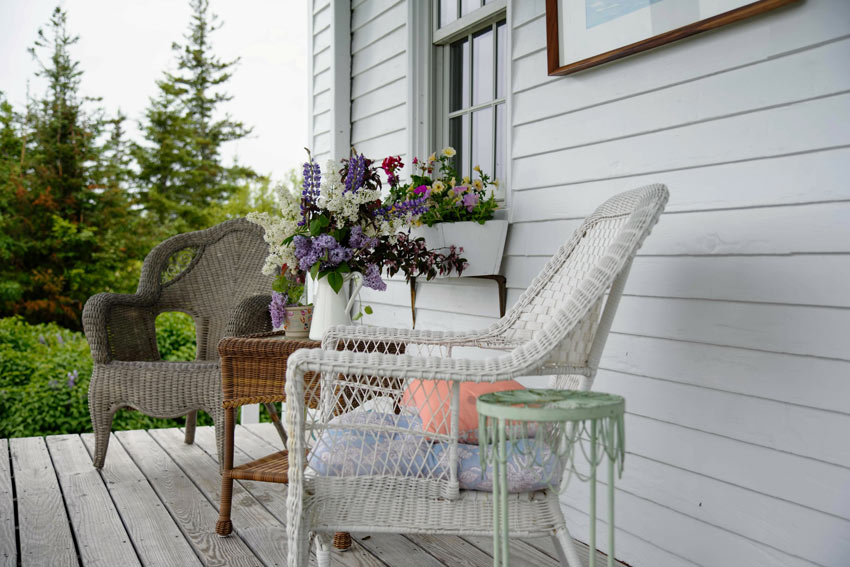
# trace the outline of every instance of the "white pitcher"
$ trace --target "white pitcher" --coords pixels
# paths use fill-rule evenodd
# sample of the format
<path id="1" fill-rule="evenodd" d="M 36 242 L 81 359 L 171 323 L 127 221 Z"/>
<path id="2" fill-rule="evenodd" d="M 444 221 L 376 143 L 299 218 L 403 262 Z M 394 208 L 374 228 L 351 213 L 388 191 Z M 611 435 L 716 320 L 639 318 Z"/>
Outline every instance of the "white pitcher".
<path id="1" fill-rule="evenodd" d="M 333 290 L 326 277 L 313 281 L 313 288 L 315 292 L 313 303 L 313 316 L 309 334 L 309 338 L 313 340 L 321 340 L 325 330 L 336 325 L 348 325 L 352 323 L 350 312 L 359 291 L 363 282 L 362 275 L 358 273 L 344 274 L 342 287 L 338 293 Z M 356 281 L 349 298 L 348 284 L 356 275 Z"/>

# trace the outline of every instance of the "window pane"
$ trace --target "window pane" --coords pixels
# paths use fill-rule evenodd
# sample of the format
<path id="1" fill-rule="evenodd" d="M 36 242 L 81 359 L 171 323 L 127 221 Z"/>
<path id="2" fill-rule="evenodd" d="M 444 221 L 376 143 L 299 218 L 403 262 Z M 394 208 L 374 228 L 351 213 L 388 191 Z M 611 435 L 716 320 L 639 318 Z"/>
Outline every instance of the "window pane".
<path id="1" fill-rule="evenodd" d="M 473 59 L 472 64 L 473 72 L 472 89 L 473 99 L 472 101 L 473 105 L 488 101 L 493 99 L 493 76 L 494 72 L 493 33 L 492 28 L 473 36 Z"/>
<path id="2" fill-rule="evenodd" d="M 452 44 L 450 48 L 450 68 L 449 83 L 448 87 L 450 95 L 450 111 L 455 111 L 469 106 L 469 43 L 467 39 L 463 39 Z"/>
<path id="3" fill-rule="evenodd" d="M 501 98 L 505 97 L 506 66 L 509 64 L 507 56 L 506 27 L 504 20 L 497 25 L 497 58 L 496 63 L 497 69 L 496 94 L 496 98 Z"/>
<path id="4" fill-rule="evenodd" d="M 505 165 L 506 135 L 506 106 L 503 102 L 496 107 L 496 119 L 495 156 L 495 167 L 491 175 L 503 183 L 505 179 L 506 172 Z"/>
<path id="5" fill-rule="evenodd" d="M 461 15 L 464 15 L 480 7 L 481 5 L 481 0 L 461 0 Z"/>
<path id="6" fill-rule="evenodd" d="M 453 160 L 453 165 L 460 176 L 468 175 L 469 169 L 468 163 L 469 149 L 469 113 L 450 119 L 449 132 L 449 145 L 453 147 L 457 152 Z"/>
<path id="7" fill-rule="evenodd" d="M 492 106 L 473 113 L 472 124 L 472 166 L 478 165 L 483 171 L 489 175 L 493 176 L 494 126 L 494 110 Z"/>
<path id="8" fill-rule="evenodd" d="M 452 22 L 457 19 L 457 0 L 440 0 L 440 28 Z"/>

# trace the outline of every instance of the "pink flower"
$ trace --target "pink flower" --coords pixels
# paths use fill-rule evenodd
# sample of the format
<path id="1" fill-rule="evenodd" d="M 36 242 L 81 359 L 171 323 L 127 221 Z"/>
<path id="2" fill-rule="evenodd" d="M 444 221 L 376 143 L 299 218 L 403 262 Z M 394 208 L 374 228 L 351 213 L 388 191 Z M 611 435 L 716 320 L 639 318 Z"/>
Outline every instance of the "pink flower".
<path id="1" fill-rule="evenodd" d="M 430 193 L 430 190 L 428 186 L 424 185 L 420 185 L 413 190 L 414 193 L 418 195 L 423 195 L 427 197 Z"/>
<path id="2" fill-rule="evenodd" d="M 456 195 L 459 195 L 464 192 L 468 190 L 468 186 L 459 185 L 461 186 L 456 186 L 452 189 Z"/>
<path id="3" fill-rule="evenodd" d="M 470 213 L 479 202 L 479 196 L 474 193 L 468 193 L 463 196 L 462 203 Z"/>

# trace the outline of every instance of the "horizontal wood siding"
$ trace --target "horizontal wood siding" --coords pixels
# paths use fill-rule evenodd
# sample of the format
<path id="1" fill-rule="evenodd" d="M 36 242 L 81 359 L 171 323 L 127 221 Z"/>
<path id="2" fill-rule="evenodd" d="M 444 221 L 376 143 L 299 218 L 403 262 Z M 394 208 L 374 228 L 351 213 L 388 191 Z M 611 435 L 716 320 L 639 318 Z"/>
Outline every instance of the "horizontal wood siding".
<path id="1" fill-rule="evenodd" d="M 315 158 L 322 163 L 330 157 L 331 145 L 331 122 L 333 98 L 332 49 L 333 34 L 332 29 L 332 7 L 329 0 L 316 0 L 311 3 L 313 7 L 310 16 L 312 20 L 312 37 L 310 41 L 310 56 L 312 60 L 312 75 L 310 87 L 311 107 L 311 117 L 310 148 Z"/>
<path id="2" fill-rule="evenodd" d="M 379 160 L 389 155 L 407 155 L 406 127 L 407 119 L 406 99 L 407 95 L 407 16 L 408 8 L 406 0 L 372 0 L 353 4 L 351 26 L 352 81 L 351 88 L 351 144 L 360 152 Z"/>
<path id="3" fill-rule="evenodd" d="M 617 485 L 617 557 L 635 566 L 846 565 L 850 562 L 850 413 L 845 400 L 850 399 L 850 186 L 850 4 L 837 0 L 822 0 L 796 5 L 565 78 L 546 77 L 544 0 L 512 1 L 512 222 L 503 265 L 512 303 L 555 250 L 601 201 L 623 190 L 651 182 L 666 182 L 672 193 L 667 211 L 635 261 L 594 388 L 626 396 L 628 457 L 624 477 Z M 576 481 L 562 498 L 577 538 L 586 533 L 587 486 Z"/>
<path id="4" fill-rule="evenodd" d="M 602 360 L 595 388 L 624 395 L 627 400 L 627 457 L 624 477 L 617 485 L 617 557 L 636 567 L 753 565 L 842 566 L 850 564 L 850 315 L 850 59 L 850 4 L 844 0 L 810 0 L 564 78 L 546 76 L 545 0 L 510 0 L 511 89 L 508 100 L 511 121 L 510 229 L 501 271 L 507 278 L 510 307 L 551 255 L 593 209 L 614 194 L 652 182 L 667 183 L 672 195 L 667 210 L 636 260 Z M 393 0 L 352 1 L 352 144 L 374 157 L 406 153 L 407 5 Z M 418 284 L 416 328 L 461 330 L 485 327 L 498 317 L 498 297 L 494 282 L 452 279 Z M 363 291 L 361 299 L 375 309 L 368 324 L 411 327 L 410 288 L 403 280 L 392 279 L 386 292 Z M 562 501 L 573 536 L 586 540 L 588 491 L 585 483 L 572 482 Z"/>

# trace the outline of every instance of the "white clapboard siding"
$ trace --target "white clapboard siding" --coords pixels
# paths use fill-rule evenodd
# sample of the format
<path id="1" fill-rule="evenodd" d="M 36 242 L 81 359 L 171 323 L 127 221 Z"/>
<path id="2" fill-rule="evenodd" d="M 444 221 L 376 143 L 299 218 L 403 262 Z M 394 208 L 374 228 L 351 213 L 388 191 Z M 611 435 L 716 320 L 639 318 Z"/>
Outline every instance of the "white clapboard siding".
<path id="1" fill-rule="evenodd" d="M 850 293 L 850 98 L 850 4 L 844 0 L 809 0 L 564 78 L 546 75 L 545 0 L 509 0 L 510 58 L 510 225 L 501 272 L 507 277 L 509 308 L 553 253 L 602 201 L 624 190 L 654 182 L 667 183 L 672 195 L 667 210 L 635 261 L 594 387 L 627 396 L 627 473 L 617 488 L 617 557 L 635 566 L 800 565 L 844 566 L 850 561 L 850 409 Z M 351 5 L 351 142 L 369 156 L 408 155 L 408 29 L 406 0 L 352 0 Z M 417 328 L 462 330 L 487 327 L 498 317 L 498 297 L 494 282 L 450 279 L 417 284 Z M 375 309 L 364 323 L 410 328 L 410 289 L 404 281 L 392 279 L 386 292 L 363 291 L 360 302 Z M 317 26 L 313 62 L 314 140 L 329 148 L 330 126 L 321 114 L 330 108 L 329 48 Z M 587 485 L 576 481 L 563 497 L 568 524 L 578 539 L 587 539 Z"/>
<path id="2" fill-rule="evenodd" d="M 352 85 L 351 90 L 351 144 L 360 152 L 379 160 L 388 155 L 407 155 L 407 143 L 405 127 L 407 119 L 407 69 L 407 0 L 380 0 L 376 2 L 364 2 L 353 7 L 351 18 Z"/>

